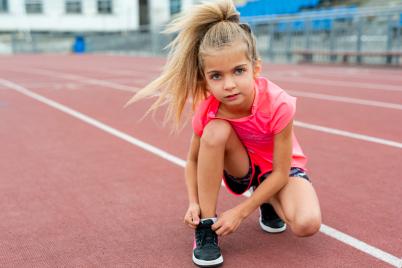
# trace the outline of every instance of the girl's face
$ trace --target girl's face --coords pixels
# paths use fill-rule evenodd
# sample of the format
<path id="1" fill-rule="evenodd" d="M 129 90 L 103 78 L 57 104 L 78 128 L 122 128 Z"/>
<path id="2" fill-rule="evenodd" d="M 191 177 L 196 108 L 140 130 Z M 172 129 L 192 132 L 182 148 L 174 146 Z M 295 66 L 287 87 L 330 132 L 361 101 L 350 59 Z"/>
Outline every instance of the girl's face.
<path id="1" fill-rule="evenodd" d="M 220 109 L 223 108 L 226 112 L 239 113 L 249 112 L 251 108 L 254 98 L 254 78 L 259 75 L 260 69 L 260 63 L 258 62 L 253 66 L 252 62 L 247 58 L 246 54 L 247 48 L 245 42 L 237 41 L 230 46 L 217 50 L 213 50 L 203 57 L 204 73 L 206 83 L 206 87 L 209 92 L 217 98 L 221 103 Z"/>

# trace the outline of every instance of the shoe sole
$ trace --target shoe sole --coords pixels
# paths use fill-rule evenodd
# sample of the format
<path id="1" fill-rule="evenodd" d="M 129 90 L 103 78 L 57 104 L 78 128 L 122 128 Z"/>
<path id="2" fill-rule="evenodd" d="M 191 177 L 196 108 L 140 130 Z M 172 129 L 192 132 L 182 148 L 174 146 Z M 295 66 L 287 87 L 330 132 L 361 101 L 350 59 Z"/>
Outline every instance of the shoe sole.
<path id="1" fill-rule="evenodd" d="M 218 258 L 214 260 L 207 261 L 205 260 L 200 260 L 196 258 L 194 254 L 193 253 L 192 259 L 195 264 L 201 267 L 216 267 L 220 266 L 223 262 L 223 257 L 221 256 Z"/>
<path id="2" fill-rule="evenodd" d="M 279 228 L 272 228 L 262 223 L 262 219 L 260 216 L 259 221 L 259 223 L 262 230 L 269 233 L 280 233 L 285 231 L 287 227 L 286 222 L 283 227 Z"/>

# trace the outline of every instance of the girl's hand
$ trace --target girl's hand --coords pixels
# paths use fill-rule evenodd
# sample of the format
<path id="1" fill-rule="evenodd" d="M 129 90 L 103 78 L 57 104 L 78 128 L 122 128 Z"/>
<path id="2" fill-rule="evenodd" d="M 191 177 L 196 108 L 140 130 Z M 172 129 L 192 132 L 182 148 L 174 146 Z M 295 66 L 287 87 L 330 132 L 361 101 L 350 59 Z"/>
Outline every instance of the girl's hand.
<path id="1" fill-rule="evenodd" d="M 238 208 L 235 207 L 222 213 L 215 224 L 212 225 L 212 229 L 216 232 L 216 234 L 220 236 L 224 236 L 232 233 L 237 230 L 243 219 Z"/>
<path id="2" fill-rule="evenodd" d="M 200 213 L 200 208 L 198 204 L 196 203 L 190 203 L 190 204 L 184 218 L 184 223 L 188 225 L 191 228 L 195 229 L 199 223 L 200 221 L 200 217 L 199 219 Z"/>

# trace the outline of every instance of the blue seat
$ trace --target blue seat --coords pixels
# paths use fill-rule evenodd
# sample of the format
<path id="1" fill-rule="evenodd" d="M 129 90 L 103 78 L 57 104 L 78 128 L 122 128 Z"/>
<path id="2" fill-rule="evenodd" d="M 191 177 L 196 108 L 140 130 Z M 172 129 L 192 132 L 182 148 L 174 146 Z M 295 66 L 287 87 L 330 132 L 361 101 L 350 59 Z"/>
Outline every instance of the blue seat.
<path id="1" fill-rule="evenodd" d="M 256 0 L 252 1 L 249 1 L 244 5 L 236 7 L 240 13 L 242 17 L 259 16 L 267 16 L 275 14 L 291 14 L 298 13 L 303 8 L 311 8 L 316 6 L 319 4 L 319 0 L 293 0 L 289 1 L 275 0 Z"/>
<path id="2" fill-rule="evenodd" d="M 77 36 L 73 45 L 73 47 L 72 49 L 74 53 L 80 54 L 85 52 L 86 50 L 86 44 L 85 40 L 83 36 Z"/>

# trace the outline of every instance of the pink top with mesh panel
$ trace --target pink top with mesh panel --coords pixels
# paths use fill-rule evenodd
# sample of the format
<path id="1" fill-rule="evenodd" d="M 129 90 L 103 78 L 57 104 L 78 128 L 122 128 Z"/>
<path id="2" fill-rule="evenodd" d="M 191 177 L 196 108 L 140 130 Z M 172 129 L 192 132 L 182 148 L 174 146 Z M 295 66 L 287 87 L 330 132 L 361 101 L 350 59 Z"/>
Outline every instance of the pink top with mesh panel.
<path id="1" fill-rule="evenodd" d="M 289 95 L 280 87 L 264 78 L 260 77 L 255 79 L 255 87 L 256 91 L 255 98 L 253 102 L 251 114 L 249 116 L 237 119 L 233 119 L 219 118 L 229 121 L 241 141 L 247 149 L 252 162 L 260 167 L 263 174 L 273 169 L 273 148 L 274 135 L 282 131 L 294 117 L 296 106 L 296 98 Z M 193 129 L 195 134 L 201 137 L 204 129 L 208 122 L 219 117 L 216 116 L 220 103 L 215 97 L 211 95 L 198 106 L 195 112 L 192 122 Z M 302 150 L 293 132 L 292 133 L 293 148 L 291 166 L 301 168 L 305 170 L 307 159 Z"/>

